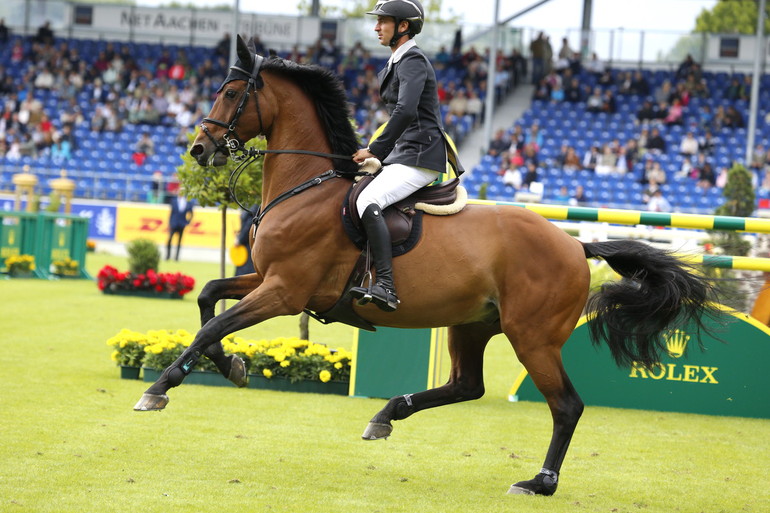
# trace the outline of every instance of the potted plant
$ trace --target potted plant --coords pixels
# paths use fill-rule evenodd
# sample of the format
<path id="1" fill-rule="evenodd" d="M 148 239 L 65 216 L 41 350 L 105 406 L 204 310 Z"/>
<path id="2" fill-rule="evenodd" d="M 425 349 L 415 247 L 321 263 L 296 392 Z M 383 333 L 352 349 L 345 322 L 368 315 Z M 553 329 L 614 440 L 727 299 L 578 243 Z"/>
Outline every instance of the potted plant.
<path id="1" fill-rule="evenodd" d="M 78 262 L 68 257 L 64 258 L 65 259 L 57 260 L 52 262 L 53 274 L 62 277 L 75 277 L 79 276 L 80 271 Z"/>
<path id="2" fill-rule="evenodd" d="M 148 340 L 146 335 L 126 329 L 122 329 L 119 333 L 107 340 L 107 345 L 114 348 L 111 357 L 121 368 L 121 378 L 126 379 L 139 379 L 142 363 L 145 357 L 145 347 Z"/>
<path id="3" fill-rule="evenodd" d="M 5 265 L 8 274 L 12 277 L 32 277 L 35 269 L 35 260 L 34 255 L 22 254 L 20 255 L 14 255 L 10 256 L 5 259 Z"/>
<path id="4" fill-rule="evenodd" d="M 190 276 L 179 273 L 158 273 L 151 268 L 144 273 L 120 272 L 114 267 L 106 265 L 97 273 L 97 286 L 104 294 L 125 295 L 177 299 L 181 299 L 195 287 L 195 280 Z"/>
<path id="5" fill-rule="evenodd" d="M 231 335 L 221 341 L 226 355 L 235 354 L 244 359 L 249 377 L 249 388 L 256 388 L 303 392 L 329 393 L 346 395 L 348 391 L 352 353 L 344 348 L 334 349 L 294 337 L 254 341 Z M 122 353 L 131 351 L 131 343 L 138 343 L 142 349 L 142 364 L 145 381 L 151 382 L 157 380 L 162 370 L 171 365 L 194 340 L 194 335 L 184 330 L 152 330 L 144 334 L 123 329 L 119 334 L 109 340 L 107 344 L 117 348 L 112 357 L 120 361 Z M 220 374 L 213 363 L 207 358 L 201 358 L 184 382 L 193 384 L 232 385 L 229 381 Z"/>

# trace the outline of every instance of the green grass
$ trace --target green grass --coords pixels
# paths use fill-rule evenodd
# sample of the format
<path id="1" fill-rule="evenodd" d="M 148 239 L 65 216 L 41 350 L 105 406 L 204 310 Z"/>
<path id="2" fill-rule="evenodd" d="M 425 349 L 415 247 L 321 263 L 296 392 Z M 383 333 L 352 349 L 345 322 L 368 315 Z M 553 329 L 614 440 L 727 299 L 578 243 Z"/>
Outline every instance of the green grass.
<path id="1" fill-rule="evenodd" d="M 364 442 L 359 437 L 370 417 L 384 405 L 383 400 L 186 385 L 171 391 L 169 408 L 157 414 L 131 411 L 147 384 L 119 379 L 104 341 L 125 326 L 139 331 L 160 328 L 196 329 L 199 317 L 194 299 L 205 281 L 218 275 L 217 265 L 184 262 L 161 267 L 163 271 L 179 270 L 197 277 L 196 290 L 183 301 L 153 300 L 100 295 L 92 281 L 0 280 L 0 333 L 0 512 L 190 512 L 194 511 L 303 512 L 614 512 L 770 512 L 770 421 L 590 407 L 586 409 L 565 462 L 559 492 L 551 498 L 504 495 L 511 482 L 531 478 L 540 467 L 550 438 L 551 418 L 544 403 L 508 403 L 505 397 L 519 366 L 505 339 L 493 339 L 486 356 L 487 395 L 478 401 L 425 411 L 398 423 L 388 441 Z M 353 330 L 340 325 L 322 326 L 312 321 L 310 330 L 313 341 L 349 347 Z M 280 318 L 248 330 L 244 335 L 258 338 L 297 334 L 297 318 Z M 88 268 L 94 274 L 105 262 L 124 269 L 125 259 L 89 254 Z"/>

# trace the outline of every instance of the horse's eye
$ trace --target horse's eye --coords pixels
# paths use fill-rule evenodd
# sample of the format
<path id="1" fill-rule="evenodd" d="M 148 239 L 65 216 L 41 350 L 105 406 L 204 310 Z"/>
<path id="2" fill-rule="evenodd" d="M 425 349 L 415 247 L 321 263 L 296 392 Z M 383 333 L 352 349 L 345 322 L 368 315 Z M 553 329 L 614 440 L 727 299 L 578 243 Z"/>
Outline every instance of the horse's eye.
<path id="1" fill-rule="evenodd" d="M 225 94 L 226 98 L 231 99 L 236 97 L 236 91 L 232 89 L 228 89 Z"/>

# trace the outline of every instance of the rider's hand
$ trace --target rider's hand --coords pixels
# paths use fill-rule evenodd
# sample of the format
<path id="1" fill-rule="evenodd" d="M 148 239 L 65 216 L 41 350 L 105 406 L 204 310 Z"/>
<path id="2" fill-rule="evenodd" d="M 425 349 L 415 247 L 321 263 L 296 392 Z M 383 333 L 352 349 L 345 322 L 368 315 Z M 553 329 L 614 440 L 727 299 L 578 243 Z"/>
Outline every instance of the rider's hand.
<path id="1" fill-rule="evenodd" d="M 353 156 L 353 160 L 358 163 L 361 163 L 368 158 L 377 158 L 368 148 L 364 148 L 358 150 Z"/>

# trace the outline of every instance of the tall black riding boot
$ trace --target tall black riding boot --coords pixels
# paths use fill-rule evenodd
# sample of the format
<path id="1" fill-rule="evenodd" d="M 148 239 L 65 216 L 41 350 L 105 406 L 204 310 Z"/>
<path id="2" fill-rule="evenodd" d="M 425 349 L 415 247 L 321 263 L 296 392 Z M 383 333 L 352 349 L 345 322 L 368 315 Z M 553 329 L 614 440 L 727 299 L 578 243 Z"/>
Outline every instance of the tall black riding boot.
<path id="1" fill-rule="evenodd" d="M 358 303 L 363 306 L 371 301 L 381 309 L 389 312 L 395 310 L 399 302 L 393 281 L 392 268 L 392 249 L 390 235 L 381 211 L 379 205 L 373 204 L 368 206 L 362 215 L 361 220 L 368 239 L 376 275 L 374 283 L 368 288 L 360 287 L 354 287 L 351 291 L 352 295 L 359 299 Z"/>

